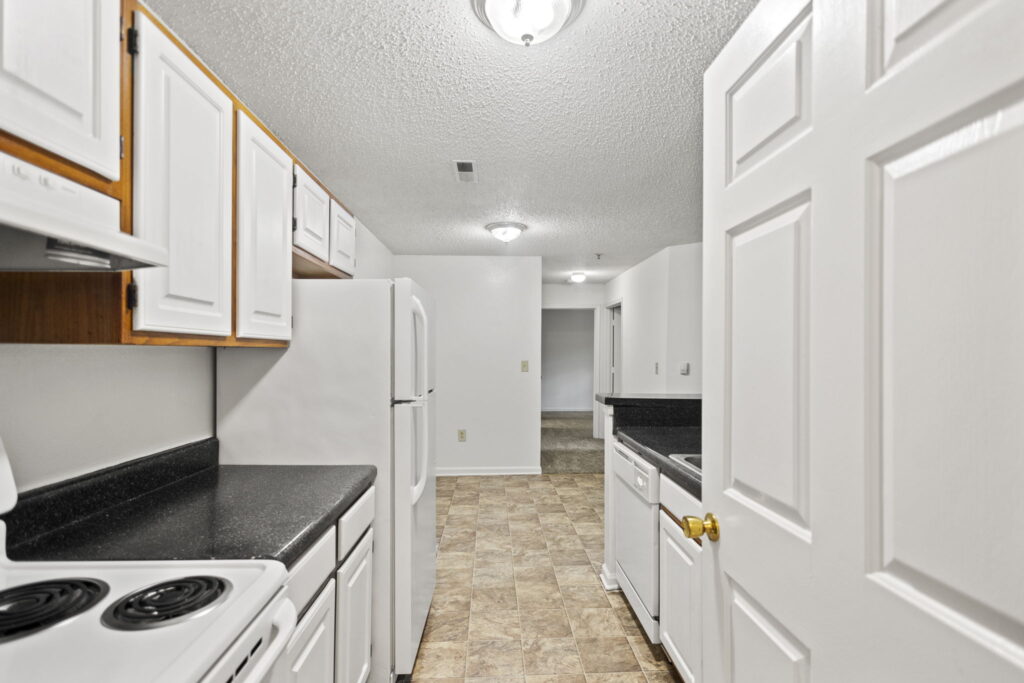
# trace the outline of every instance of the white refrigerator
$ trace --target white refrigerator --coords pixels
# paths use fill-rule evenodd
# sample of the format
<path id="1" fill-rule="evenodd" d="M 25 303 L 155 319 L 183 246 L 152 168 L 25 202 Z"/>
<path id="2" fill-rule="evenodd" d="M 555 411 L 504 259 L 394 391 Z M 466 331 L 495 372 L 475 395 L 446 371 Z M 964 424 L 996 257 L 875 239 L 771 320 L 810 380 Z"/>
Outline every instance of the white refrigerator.
<path id="1" fill-rule="evenodd" d="M 370 681 L 387 683 L 391 675 L 411 674 L 433 594 L 436 569 L 436 517 L 435 464 L 433 456 L 434 372 L 430 297 L 411 279 L 387 280 L 295 280 L 293 292 L 294 331 L 288 349 L 219 349 L 217 353 L 217 427 L 221 464 L 372 464 L 377 466 L 374 565 L 373 651 Z"/>

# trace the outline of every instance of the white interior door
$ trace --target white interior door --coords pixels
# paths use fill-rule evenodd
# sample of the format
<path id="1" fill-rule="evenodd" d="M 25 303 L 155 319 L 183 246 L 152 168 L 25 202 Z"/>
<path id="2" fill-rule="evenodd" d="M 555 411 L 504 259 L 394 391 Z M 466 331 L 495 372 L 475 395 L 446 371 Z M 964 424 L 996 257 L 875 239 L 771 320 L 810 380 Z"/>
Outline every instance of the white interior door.
<path id="1" fill-rule="evenodd" d="M 239 337 L 290 339 L 292 330 L 292 268 L 291 259 L 292 189 L 293 163 L 289 155 L 240 109 L 237 114 L 237 230 L 238 310 L 237 333 Z"/>
<path id="2" fill-rule="evenodd" d="M 875 0 L 871 2 L 764 0 L 716 60 L 705 76 L 705 263 L 704 504 L 721 522 L 721 538 L 704 551 L 705 681 L 1012 681 L 1024 679 L 1024 588 L 1018 573 L 1024 557 L 1023 424 L 1024 368 L 1018 351 L 1024 338 L 1024 192 L 1024 4 L 1015 0 Z"/>
<path id="3" fill-rule="evenodd" d="M 120 178 L 120 0 L 0 0 L 0 128 L 114 180 Z"/>
<path id="4" fill-rule="evenodd" d="M 134 235 L 168 248 L 169 267 L 137 270 L 134 275 L 139 288 L 139 305 L 132 318 L 135 330 L 229 336 L 232 324 L 232 101 L 171 40 L 144 15 L 136 11 L 134 24 L 139 33 L 139 52 L 136 57 L 134 83 Z"/>

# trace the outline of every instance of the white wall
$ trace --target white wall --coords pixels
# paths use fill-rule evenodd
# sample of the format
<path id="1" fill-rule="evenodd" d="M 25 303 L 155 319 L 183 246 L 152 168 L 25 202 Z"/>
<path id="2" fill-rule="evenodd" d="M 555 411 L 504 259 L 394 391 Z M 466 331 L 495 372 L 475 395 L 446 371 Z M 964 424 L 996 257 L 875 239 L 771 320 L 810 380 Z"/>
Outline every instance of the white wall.
<path id="1" fill-rule="evenodd" d="M 392 277 L 394 265 L 394 257 L 392 253 L 362 222 L 357 219 L 356 224 L 356 278 L 387 278 Z"/>
<path id="2" fill-rule="evenodd" d="M 9 455 L 19 491 L 26 490 L 211 436 L 213 432 L 212 350 L 195 348 L 81 346 L 61 345 L 0 345 L 0 434 Z"/>
<path id="3" fill-rule="evenodd" d="M 542 284 L 542 305 L 544 309 L 567 309 L 598 308 L 603 306 L 605 301 L 605 284 L 587 284 Z"/>
<path id="4" fill-rule="evenodd" d="M 593 410 L 594 348 L 594 308 L 578 309 L 544 309 L 542 315 L 542 411 L 589 411 Z"/>
<path id="5" fill-rule="evenodd" d="M 669 247 L 631 268 L 609 282 L 606 288 L 606 304 L 622 302 L 622 391 L 629 393 L 700 393 L 702 296 L 701 287 L 701 243 Z M 690 362 L 690 376 L 680 375 L 681 365 Z"/>
<path id="6" fill-rule="evenodd" d="M 435 307 L 437 382 L 437 448 L 439 474 L 540 473 L 541 258 L 537 257 L 399 256 L 394 257 L 395 277 L 411 276 L 431 293 Z M 467 429 L 467 442 L 457 442 L 457 429 Z M 519 363 L 529 361 L 529 372 L 521 373 Z"/>

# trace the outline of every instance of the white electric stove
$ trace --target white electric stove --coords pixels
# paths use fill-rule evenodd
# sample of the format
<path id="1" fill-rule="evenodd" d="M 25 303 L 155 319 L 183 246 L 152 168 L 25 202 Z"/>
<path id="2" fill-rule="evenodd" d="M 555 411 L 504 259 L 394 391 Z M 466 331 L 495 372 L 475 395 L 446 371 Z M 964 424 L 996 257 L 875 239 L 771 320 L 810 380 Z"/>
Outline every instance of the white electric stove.
<path id="1" fill-rule="evenodd" d="M 44 681 L 51 683 L 71 682 L 254 683 L 264 678 L 282 652 L 296 625 L 296 611 L 284 588 L 287 573 L 283 563 L 267 560 L 124 562 L 12 562 L 6 556 L 6 528 L 0 520 L 0 681 L 14 683 Z M 0 513 L 10 511 L 18 499 L 8 460 L 0 441 Z"/>

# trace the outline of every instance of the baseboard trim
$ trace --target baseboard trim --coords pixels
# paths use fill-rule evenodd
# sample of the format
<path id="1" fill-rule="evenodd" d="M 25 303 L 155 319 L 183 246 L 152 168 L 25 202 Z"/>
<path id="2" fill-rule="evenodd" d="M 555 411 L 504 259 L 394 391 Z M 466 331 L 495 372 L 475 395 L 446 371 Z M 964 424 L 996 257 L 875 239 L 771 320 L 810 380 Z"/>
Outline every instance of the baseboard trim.
<path id="1" fill-rule="evenodd" d="M 620 587 L 617 578 L 614 573 L 610 572 L 608 567 L 606 564 L 602 564 L 602 570 L 600 573 L 600 579 L 606 591 L 615 591 L 620 590 Z"/>
<path id="2" fill-rule="evenodd" d="M 542 473 L 540 467 L 524 466 L 526 467 L 439 467 L 436 471 L 437 476 L 472 476 L 517 475 L 536 475 Z"/>
<path id="3" fill-rule="evenodd" d="M 590 413 L 594 412 L 592 404 L 591 406 L 578 408 L 542 408 L 541 412 L 543 413 L 552 412 L 556 413 L 565 412 L 581 412 Z"/>

